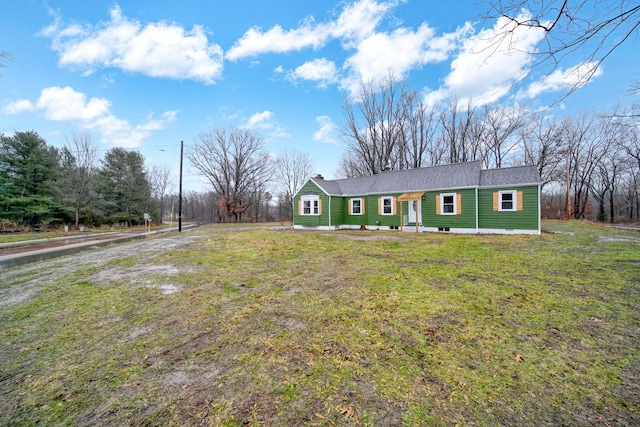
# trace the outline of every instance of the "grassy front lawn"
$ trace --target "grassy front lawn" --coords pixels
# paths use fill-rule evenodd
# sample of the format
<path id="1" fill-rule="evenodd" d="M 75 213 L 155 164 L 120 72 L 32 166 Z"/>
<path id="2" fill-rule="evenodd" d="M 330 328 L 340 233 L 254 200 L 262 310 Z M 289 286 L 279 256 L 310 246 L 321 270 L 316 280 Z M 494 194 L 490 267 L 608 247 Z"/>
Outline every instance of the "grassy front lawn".
<path id="1" fill-rule="evenodd" d="M 284 425 L 640 425 L 640 235 L 604 229 L 576 222 L 553 222 L 542 236 L 475 236 L 367 231 L 308 232 L 251 227 L 213 227 L 195 232 L 200 236 L 185 246 L 156 253 L 127 255 L 100 268 L 86 266 L 63 276 L 52 275 L 29 300 L 0 306 L 0 425 L 44 425 Z M 0 273 L 0 288 L 18 287 L 33 274 L 26 271 L 6 282 Z"/>

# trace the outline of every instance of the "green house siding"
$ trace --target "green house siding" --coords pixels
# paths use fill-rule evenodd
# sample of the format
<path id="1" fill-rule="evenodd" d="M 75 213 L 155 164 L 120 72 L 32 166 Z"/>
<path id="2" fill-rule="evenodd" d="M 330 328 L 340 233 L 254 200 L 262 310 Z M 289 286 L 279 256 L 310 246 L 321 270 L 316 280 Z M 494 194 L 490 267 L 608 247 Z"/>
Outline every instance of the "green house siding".
<path id="1" fill-rule="evenodd" d="M 308 181 L 297 194 L 293 202 L 293 224 L 308 227 L 329 226 L 329 196 L 327 195 L 311 181 Z M 318 195 L 320 202 L 320 215 L 301 215 L 300 208 L 300 199 L 307 195 Z"/>
<path id="2" fill-rule="evenodd" d="M 324 180 L 321 176 L 310 178 L 293 199 L 293 223 L 296 228 L 310 228 L 333 229 L 342 228 L 395 229 L 401 225 L 419 231 L 446 231 L 464 233 L 513 233 L 540 234 L 540 209 L 539 204 L 540 178 L 537 168 L 532 165 L 483 170 L 480 160 L 423 168 L 418 168 L 344 179 Z M 419 228 L 414 213 L 412 203 L 420 203 Z M 393 198 L 386 206 L 389 214 L 383 214 L 385 198 Z M 359 212 L 353 213 L 353 200 L 358 200 Z M 398 202 L 399 197 L 410 201 Z"/>
<path id="3" fill-rule="evenodd" d="M 401 193 L 395 194 L 386 194 L 369 196 L 367 200 L 367 206 L 370 223 L 369 224 L 373 226 L 396 227 L 400 225 L 400 212 L 399 203 L 397 200 Z M 394 215 L 384 215 L 380 212 L 381 208 L 381 197 L 393 197 L 393 205 Z"/>
<path id="4" fill-rule="evenodd" d="M 345 213 L 346 212 L 344 198 L 339 196 L 331 196 L 331 227 L 343 225 Z"/>
<path id="5" fill-rule="evenodd" d="M 478 202 L 479 210 L 478 215 L 479 229 L 486 229 L 525 230 L 539 230 L 539 186 L 525 186 L 527 187 L 479 189 L 478 198 Z M 495 192 L 511 190 L 521 191 L 523 196 L 522 203 L 522 210 L 516 211 L 498 211 L 494 210 L 493 196 Z"/>
<path id="6" fill-rule="evenodd" d="M 461 190 L 451 190 L 431 192 L 425 193 L 422 203 L 422 212 L 423 226 L 427 227 L 446 228 L 471 229 L 475 229 L 476 213 L 475 189 L 463 189 Z M 437 211 L 438 201 L 441 194 L 454 194 L 460 194 L 460 199 L 461 205 L 459 214 L 451 215 L 442 215 Z"/>
<path id="7" fill-rule="evenodd" d="M 357 226 L 369 224 L 368 217 L 369 211 L 369 207 L 368 198 L 364 196 L 356 196 L 352 197 L 345 197 L 341 199 L 343 199 L 342 208 L 344 213 L 343 218 L 342 225 L 357 225 Z M 363 205 L 364 213 L 359 215 L 351 215 L 351 199 L 359 199 L 363 200 Z"/>
<path id="8" fill-rule="evenodd" d="M 476 221 L 479 232 L 486 230 L 529 230 L 534 231 L 539 230 L 539 188 L 536 184 L 530 186 L 495 188 L 474 188 L 425 192 L 421 200 L 422 226 L 426 229 L 476 230 Z M 365 196 L 329 196 L 310 179 L 294 198 L 294 225 L 306 227 L 359 227 L 363 225 L 369 227 L 398 227 L 401 223 L 401 213 L 403 225 L 408 227 L 415 226 L 414 222 L 405 222 L 409 215 L 408 202 L 398 203 L 397 198 L 403 193 L 387 194 L 377 194 Z M 516 191 L 517 197 L 521 202 L 518 211 L 504 211 L 494 210 L 494 194 L 502 191 Z M 317 196 L 319 201 L 319 215 L 301 215 L 301 199 L 306 196 Z M 453 194 L 456 199 L 456 214 L 443 215 L 438 209 L 441 194 Z M 380 211 L 381 197 L 394 197 L 394 215 L 382 215 Z M 351 215 L 351 199 L 361 199 L 364 212 L 359 215 Z"/>

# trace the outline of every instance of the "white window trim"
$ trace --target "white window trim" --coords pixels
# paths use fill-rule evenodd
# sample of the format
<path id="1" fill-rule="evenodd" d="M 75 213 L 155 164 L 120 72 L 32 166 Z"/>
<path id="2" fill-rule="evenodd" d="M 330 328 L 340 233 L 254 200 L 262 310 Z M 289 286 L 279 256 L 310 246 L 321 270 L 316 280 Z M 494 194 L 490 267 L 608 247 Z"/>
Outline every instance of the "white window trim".
<path id="1" fill-rule="evenodd" d="M 508 190 L 510 191 L 499 191 L 498 204 L 498 210 L 506 212 L 517 211 L 517 191 L 513 190 Z M 510 209 L 503 209 L 503 200 L 502 198 L 504 194 L 512 194 L 512 208 Z"/>
<path id="2" fill-rule="evenodd" d="M 382 206 L 381 215 L 385 215 L 389 216 L 393 215 L 393 202 L 394 198 L 391 196 L 387 196 L 385 197 L 381 197 L 382 201 L 381 200 Z M 391 210 L 389 213 L 385 213 L 384 210 L 385 205 L 384 204 L 385 200 L 389 200 L 390 201 L 390 205 L 389 205 Z"/>
<path id="3" fill-rule="evenodd" d="M 350 215 L 363 215 L 362 210 L 363 212 L 363 209 L 364 199 L 360 198 L 353 198 L 351 199 L 350 200 Z M 358 213 L 354 213 L 354 201 L 358 201 L 360 204 L 360 212 Z"/>
<path id="4" fill-rule="evenodd" d="M 319 196 L 315 195 L 311 196 L 303 196 L 301 197 L 302 205 L 302 210 L 300 214 L 300 215 L 307 216 L 319 216 Z M 304 213 L 304 205 L 305 201 L 309 201 L 310 203 L 310 213 Z"/>
<path id="5" fill-rule="evenodd" d="M 440 195 L 440 215 L 457 215 L 457 193 L 443 193 L 441 194 Z M 444 202 L 444 198 L 448 196 L 451 196 L 453 199 L 453 212 L 445 212 L 444 209 L 445 204 Z"/>

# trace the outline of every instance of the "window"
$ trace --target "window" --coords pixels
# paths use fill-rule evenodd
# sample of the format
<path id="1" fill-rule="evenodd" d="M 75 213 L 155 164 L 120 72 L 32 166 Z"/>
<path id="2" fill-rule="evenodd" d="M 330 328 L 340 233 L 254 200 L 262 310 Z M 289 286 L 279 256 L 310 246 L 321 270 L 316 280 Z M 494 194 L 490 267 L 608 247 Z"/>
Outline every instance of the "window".
<path id="1" fill-rule="evenodd" d="M 350 214 L 353 215 L 363 215 L 364 213 L 364 199 L 358 198 L 356 199 L 350 199 Z"/>
<path id="2" fill-rule="evenodd" d="M 510 190 L 506 191 L 498 191 L 493 193 L 493 211 L 503 211 L 507 212 L 514 211 L 521 211 L 524 209 L 523 206 L 524 200 L 522 191 Z"/>
<path id="3" fill-rule="evenodd" d="M 516 195 L 516 191 L 500 191 L 499 194 L 499 211 L 515 211 L 517 206 Z"/>
<path id="4" fill-rule="evenodd" d="M 436 213 L 439 215 L 453 215 L 460 214 L 460 195 L 455 193 L 449 193 L 447 194 L 440 194 L 436 199 Z"/>
<path id="5" fill-rule="evenodd" d="M 383 197 L 381 198 L 382 204 L 382 208 L 380 213 L 383 215 L 392 215 L 393 213 L 393 197 Z"/>
<path id="6" fill-rule="evenodd" d="M 442 200 L 442 213 L 445 214 L 450 214 L 454 213 L 454 209 L 455 205 L 454 196 L 452 195 L 443 195 Z"/>
<path id="7" fill-rule="evenodd" d="M 318 196 L 302 196 L 300 202 L 301 206 L 300 213 L 302 215 L 320 215 L 320 206 L 321 202 Z"/>

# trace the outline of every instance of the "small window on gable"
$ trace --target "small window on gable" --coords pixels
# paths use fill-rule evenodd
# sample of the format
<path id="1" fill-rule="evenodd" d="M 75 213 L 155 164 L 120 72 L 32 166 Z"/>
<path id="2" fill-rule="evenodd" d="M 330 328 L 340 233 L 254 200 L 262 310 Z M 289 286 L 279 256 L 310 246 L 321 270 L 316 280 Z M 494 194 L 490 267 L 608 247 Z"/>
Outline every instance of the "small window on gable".
<path id="1" fill-rule="evenodd" d="M 319 196 L 313 195 L 315 196 L 305 196 L 301 197 L 300 202 L 300 215 L 320 215 L 320 201 Z"/>
<path id="2" fill-rule="evenodd" d="M 516 203 L 517 203 L 516 199 L 517 195 L 516 191 L 500 191 L 499 194 L 499 211 L 516 211 Z"/>
<path id="3" fill-rule="evenodd" d="M 358 198 L 356 199 L 350 199 L 350 214 L 353 215 L 362 215 L 363 207 L 362 199 Z"/>
<path id="4" fill-rule="evenodd" d="M 382 197 L 381 199 L 382 203 L 382 207 L 381 212 L 382 215 L 393 215 L 393 197 Z"/>

